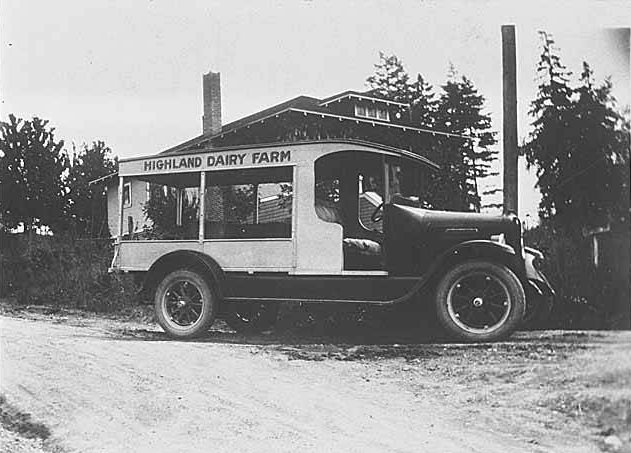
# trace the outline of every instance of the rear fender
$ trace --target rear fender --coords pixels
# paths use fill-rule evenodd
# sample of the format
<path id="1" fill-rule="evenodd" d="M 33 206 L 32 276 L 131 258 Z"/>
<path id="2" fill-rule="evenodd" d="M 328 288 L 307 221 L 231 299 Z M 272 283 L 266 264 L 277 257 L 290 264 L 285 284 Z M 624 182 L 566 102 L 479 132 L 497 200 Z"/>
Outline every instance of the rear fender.
<path id="1" fill-rule="evenodd" d="M 188 250 L 180 250 L 164 255 L 154 262 L 146 274 L 145 277 L 142 290 L 148 298 L 152 299 L 157 286 L 164 276 L 174 270 L 184 268 L 195 270 L 205 277 L 212 286 L 221 301 L 222 301 L 224 276 L 223 270 L 213 258 L 205 254 L 196 251 Z"/>

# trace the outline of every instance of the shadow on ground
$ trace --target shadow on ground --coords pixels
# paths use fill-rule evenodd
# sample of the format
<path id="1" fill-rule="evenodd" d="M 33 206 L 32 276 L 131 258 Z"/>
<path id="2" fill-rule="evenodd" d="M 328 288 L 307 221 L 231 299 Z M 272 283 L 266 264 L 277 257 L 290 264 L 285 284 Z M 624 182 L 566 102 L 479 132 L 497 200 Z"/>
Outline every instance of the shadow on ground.
<path id="1" fill-rule="evenodd" d="M 394 359 L 402 359 L 406 361 L 416 361 L 430 358 L 460 356 L 464 354 L 473 354 L 484 360 L 491 360 L 495 357 L 511 356 L 521 359 L 539 361 L 566 359 L 573 352 L 593 347 L 593 342 L 606 341 L 604 336 L 596 332 L 561 332 L 557 331 L 519 332 L 506 341 L 493 343 L 472 343 L 468 344 L 447 342 L 442 338 L 416 332 L 348 332 L 344 334 L 336 331 L 315 334 L 309 331 L 271 332 L 260 334 L 247 334 L 237 333 L 219 323 L 218 328 L 213 328 L 205 336 L 185 342 L 248 345 L 266 351 L 276 351 L 285 355 L 291 360 L 321 361 L 328 360 L 351 361 Z M 160 330 L 120 329 L 112 332 L 110 338 L 120 341 L 183 341 L 170 338 Z"/>

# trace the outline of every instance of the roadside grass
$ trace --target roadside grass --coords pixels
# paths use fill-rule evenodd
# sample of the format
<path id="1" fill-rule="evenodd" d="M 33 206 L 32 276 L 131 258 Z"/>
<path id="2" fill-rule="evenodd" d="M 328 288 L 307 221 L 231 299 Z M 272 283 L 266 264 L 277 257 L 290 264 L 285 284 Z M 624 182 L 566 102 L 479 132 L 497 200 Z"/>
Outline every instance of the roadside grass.
<path id="1" fill-rule="evenodd" d="M 614 395 L 603 395 L 575 394 L 567 393 L 549 400 L 543 403 L 553 408 L 557 411 L 561 412 L 574 419 L 583 419 L 598 430 L 598 434 L 605 436 L 617 434 L 628 441 L 626 442 L 631 442 L 631 397 L 617 397 Z"/>
<path id="2" fill-rule="evenodd" d="M 33 305 L 49 305 L 66 308 L 81 309 L 92 312 L 110 312 L 119 311 L 134 305 L 139 288 L 130 275 L 109 274 L 108 270 L 113 254 L 113 248 L 110 240 L 94 239 L 84 239 L 61 236 L 48 236 L 16 234 L 7 234 L 0 232 L 0 241 L 2 245 L 0 252 L 0 297 L 4 297 L 6 301 L 20 306 Z"/>

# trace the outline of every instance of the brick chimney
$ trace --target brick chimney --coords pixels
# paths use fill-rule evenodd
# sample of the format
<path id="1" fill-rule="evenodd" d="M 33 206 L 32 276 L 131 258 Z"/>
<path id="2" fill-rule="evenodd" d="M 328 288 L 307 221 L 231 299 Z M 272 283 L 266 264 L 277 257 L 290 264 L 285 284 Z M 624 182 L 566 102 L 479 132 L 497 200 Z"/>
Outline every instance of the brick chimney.
<path id="1" fill-rule="evenodd" d="M 211 71 L 203 76 L 203 133 L 206 135 L 214 135 L 221 132 L 222 123 L 221 112 L 221 96 L 220 73 Z"/>

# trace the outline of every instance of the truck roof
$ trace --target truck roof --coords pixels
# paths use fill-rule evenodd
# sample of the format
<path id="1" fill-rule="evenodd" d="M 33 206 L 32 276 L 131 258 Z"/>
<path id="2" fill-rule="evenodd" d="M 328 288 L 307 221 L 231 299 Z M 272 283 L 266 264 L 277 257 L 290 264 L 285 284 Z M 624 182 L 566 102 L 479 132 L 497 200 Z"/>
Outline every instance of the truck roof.
<path id="1" fill-rule="evenodd" d="M 437 169 L 441 168 L 438 164 L 425 157 L 410 151 L 377 143 L 367 141 L 350 139 L 329 139 L 325 140 L 288 142 L 281 142 L 243 145 L 223 147 L 206 147 L 188 151 L 186 155 L 217 153 L 228 151 L 241 150 L 261 149 L 275 147 L 290 147 L 317 144 L 328 144 L 335 145 L 344 144 L 361 146 L 383 151 L 389 154 L 393 154 Z M 170 156 L 182 156 L 183 152 L 173 151 L 124 159 L 120 159 L 120 163 L 130 162 L 152 158 L 162 158 Z"/>

